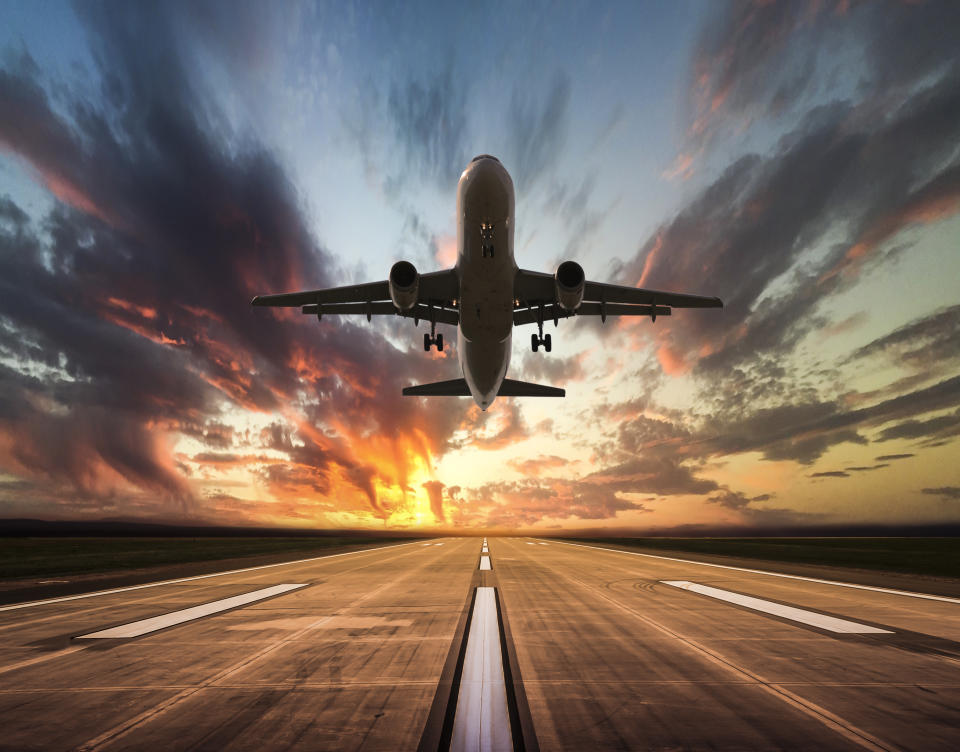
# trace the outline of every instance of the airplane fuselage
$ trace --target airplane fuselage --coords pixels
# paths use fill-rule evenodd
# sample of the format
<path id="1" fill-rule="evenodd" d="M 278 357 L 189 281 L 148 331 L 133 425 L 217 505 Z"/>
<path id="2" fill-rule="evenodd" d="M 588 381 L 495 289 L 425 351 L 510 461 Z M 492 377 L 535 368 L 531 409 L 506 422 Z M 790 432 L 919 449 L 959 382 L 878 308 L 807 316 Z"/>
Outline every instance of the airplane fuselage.
<path id="1" fill-rule="evenodd" d="M 494 157 L 482 156 L 473 160 L 460 177 L 457 194 L 457 239 L 458 249 L 456 269 L 460 284 L 458 339 L 458 359 L 465 380 L 473 398 L 481 409 L 486 410 L 496 397 L 509 365 L 512 345 L 514 283 L 518 269 L 514 257 L 514 219 L 515 201 L 513 183 L 506 169 Z"/>

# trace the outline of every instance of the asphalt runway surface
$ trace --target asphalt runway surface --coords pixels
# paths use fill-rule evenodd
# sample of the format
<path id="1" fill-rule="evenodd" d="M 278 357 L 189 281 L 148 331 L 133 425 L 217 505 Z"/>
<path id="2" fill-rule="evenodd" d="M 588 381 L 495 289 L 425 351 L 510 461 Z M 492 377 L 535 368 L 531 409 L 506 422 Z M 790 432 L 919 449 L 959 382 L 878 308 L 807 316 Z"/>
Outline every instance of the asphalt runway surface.
<path id="1" fill-rule="evenodd" d="M 0 607 L 0 750 L 341 750 L 465 749 L 960 750 L 960 599 L 853 586 L 762 572 L 536 539 L 490 538 L 487 569 L 482 568 L 479 537 L 417 542 L 98 593 Z"/>

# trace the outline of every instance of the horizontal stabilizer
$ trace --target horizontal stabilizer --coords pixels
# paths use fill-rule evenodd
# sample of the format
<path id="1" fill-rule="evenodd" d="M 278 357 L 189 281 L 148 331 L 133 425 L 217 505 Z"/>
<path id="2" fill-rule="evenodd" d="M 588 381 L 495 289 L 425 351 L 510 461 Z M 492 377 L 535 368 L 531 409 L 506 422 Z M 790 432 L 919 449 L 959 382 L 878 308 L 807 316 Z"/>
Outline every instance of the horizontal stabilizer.
<path id="1" fill-rule="evenodd" d="M 565 397 L 565 390 L 562 388 L 509 379 L 504 379 L 498 392 L 498 396 L 523 397 L 523 396 L 534 397 Z"/>
<path id="2" fill-rule="evenodd" d="M 405 396 L 471 396 L 464 378 L 450 380 L 419 385 L 403 388 L 402 393 Z"/>
<path id="3" fill-rule="evenodd" d="M 561 388 L 509 379 L 504 379 L 498 392 L 498 396 L 513 397 L 565 397 L 565 390 Z M 405 396 L 471 396 L 464 378 L 413 386 L 404 388 L 401 393 Z"/>

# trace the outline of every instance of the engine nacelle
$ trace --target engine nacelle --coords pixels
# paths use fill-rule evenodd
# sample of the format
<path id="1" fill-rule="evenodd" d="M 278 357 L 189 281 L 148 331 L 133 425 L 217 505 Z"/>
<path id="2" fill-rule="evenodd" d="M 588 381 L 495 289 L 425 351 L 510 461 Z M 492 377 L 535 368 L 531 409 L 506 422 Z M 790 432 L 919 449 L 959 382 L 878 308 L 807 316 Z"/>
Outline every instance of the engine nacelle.
<path id="1" fill-rule="evenodd" d="M 414 265 L 406 261 L 398 261 L 391 268 L 389 275 L 389 291 L 393 303 L 400 311 L 409 311 L 416 305 L 418 298 L 419 275 Z"/>
<path id="2" fill-rule="evenodd" d="M 565 261 L 559 265 L 555 273 L 556 298 L 560 307 L 568 311 L 574 311 L 579 307 L 583 299 L 585 284 L 585 273 L 581 266 L 573 261 Z"/>

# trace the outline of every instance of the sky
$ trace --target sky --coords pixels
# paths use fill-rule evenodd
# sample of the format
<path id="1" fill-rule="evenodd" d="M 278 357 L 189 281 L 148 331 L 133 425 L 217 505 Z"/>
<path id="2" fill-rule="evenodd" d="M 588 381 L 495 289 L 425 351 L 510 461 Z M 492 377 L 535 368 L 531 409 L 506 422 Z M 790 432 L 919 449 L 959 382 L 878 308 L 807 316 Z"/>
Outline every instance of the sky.
<path id="1" fill-rule="evenodd" d="M 957 524 L 960 517 L 960 6 L 955 2 L 694 2 L 558 3 L 61 2 L 0 0 L 0 367 L 0 517 L 401 530 L 673 533 Z M 516 258 L 520 267 L 551 272 L 562 260 L 577 260 L 592 280 L 722 297 L 724 310 L 677 310 L 667 319 L 551 322 L 553 352 L 529 352 L 530 326 L 516 329 L 509 377 L 565 386 L 566 399 L 500 399 L 484 413 L 470 399 L 402 398 L 402 386 L 457 377 L 456 329 L 444 326 L 445 352 L 422 352 L 423 324 L 386 317 L 372 321 L 250 308 L 253 295 L 385 279 L 391 263 L 404 258 L 426 273 L 455 261 L 455 190 L 461 170 L 479 153 L 496 154 L 513 177 L 517 193 Z"/>

